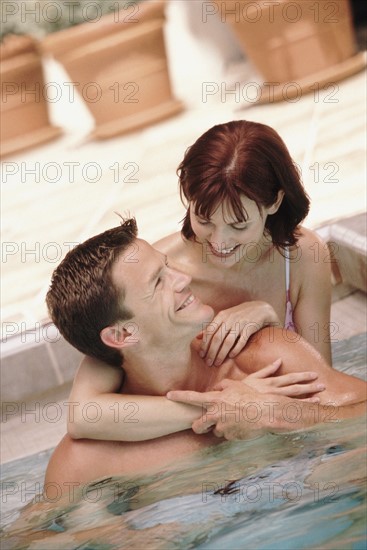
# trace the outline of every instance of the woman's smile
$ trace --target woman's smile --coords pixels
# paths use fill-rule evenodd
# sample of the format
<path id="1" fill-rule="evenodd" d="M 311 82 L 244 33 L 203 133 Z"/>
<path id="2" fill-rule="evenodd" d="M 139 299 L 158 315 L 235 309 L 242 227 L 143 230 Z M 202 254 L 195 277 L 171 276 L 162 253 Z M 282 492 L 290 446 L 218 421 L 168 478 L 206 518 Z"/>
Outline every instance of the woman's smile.
<path id="1" fill-rule="evenodd" d="M 218 246 L 218 244 L 209 242 L 207 241 L 211 251 L 213 255 L 219 258 L 228 258 L 237 252 L 238 248 L 242 245 L 238 244 L 237 244 L 231 247 L 226 247 L 222 246 Z"/>

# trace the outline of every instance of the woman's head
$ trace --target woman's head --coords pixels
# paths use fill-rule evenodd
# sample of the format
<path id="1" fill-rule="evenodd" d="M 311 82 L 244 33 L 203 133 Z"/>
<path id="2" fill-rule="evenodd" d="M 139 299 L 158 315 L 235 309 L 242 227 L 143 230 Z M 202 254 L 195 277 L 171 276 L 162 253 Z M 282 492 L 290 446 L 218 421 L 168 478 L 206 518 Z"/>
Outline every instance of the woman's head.
<path id="1" fill-rule="evenodd" d="M 264 210 L 277 205 L 273 214 L 266 215 L 265 231 L 279 249 L 297 242 L 297 227 L 306 216 L 309 209 L 309 200 L 301 183 L 298 170 L 280 136 L 271 127 L 258 123 L 240 120 L 214 126 L 206 132 L 187 150 L 178 170 L 181 197 L 189 206 L 183 225 L 182 232 L 185 239 L 194 239 L 195 235 L 190 220 L 190 209 L 200 218 L 209 220 L 214 212 L 222 205 L 239 222 L 246 222 L 248 218 L 244 198 L 255 202 L 261 215 Z"/>

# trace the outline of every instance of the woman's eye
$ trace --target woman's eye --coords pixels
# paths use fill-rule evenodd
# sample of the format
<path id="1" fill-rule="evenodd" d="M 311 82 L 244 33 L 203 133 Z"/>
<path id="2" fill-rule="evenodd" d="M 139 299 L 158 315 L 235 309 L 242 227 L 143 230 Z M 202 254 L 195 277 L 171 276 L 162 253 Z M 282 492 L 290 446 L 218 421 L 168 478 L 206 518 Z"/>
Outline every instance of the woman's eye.
<path id="1" fill-rule="evenodd" d="M 210 222 L 207 220 L 197 219 L 197 222 L 202 225 L 208 225 Z"/>
<path id="2" fill-rule="evenodd" d="M 232 226 L 232 228 L 238 231 L 242 231 L 248 228 L 246 227 L 248 226 L 237 227 L 239 226 L 235 227 L 237 226 Z"/>

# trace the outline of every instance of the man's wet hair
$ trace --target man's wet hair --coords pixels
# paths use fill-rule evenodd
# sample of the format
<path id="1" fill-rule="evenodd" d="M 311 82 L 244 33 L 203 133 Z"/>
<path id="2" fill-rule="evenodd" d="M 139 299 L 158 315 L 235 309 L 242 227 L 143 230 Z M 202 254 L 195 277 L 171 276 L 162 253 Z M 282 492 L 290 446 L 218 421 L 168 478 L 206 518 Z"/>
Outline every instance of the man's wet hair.
<path id="1" fill-rule="evenodd" d="M 112 268 L 114 264 L 136 238 L 138 232 L 135 218 L 123 219 L 120 226 L 106 231 L 85 241 L 69 251 L 65 257 L 53 273 L 50 287 L 46 297 L 46 301 L 50 316 L 63 337 L 73 346 L 84 354 L 94 357 L 115 366 L 121 366 L 123 359 L 119 351 L 104 344 L 100 336 L 101 330 L 116 323 L 117 321 L 130 319 L 133 315 L 124 305 L 125 292 L 123 288 L 116 288 L 112 280 Z"/>

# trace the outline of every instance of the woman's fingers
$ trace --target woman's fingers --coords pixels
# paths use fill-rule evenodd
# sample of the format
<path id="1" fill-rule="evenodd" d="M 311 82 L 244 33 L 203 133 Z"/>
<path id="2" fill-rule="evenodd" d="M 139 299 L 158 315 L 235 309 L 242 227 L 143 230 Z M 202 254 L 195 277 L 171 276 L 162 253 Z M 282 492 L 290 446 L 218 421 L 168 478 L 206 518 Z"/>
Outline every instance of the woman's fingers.
<path id="1" fill-rule="evenodd" d="M 315 396 L 308 398 L 301 399 L 303 398 L 298 399 L 301 401 L 312 403 L 317 403 L 317 404 L 321 402 L 321 399 L 319 397 Z"/>
<path id="2" fill-rule="evenodd" d="M 211 365 L 219 366 L 226 358 L 234 345 L 239 334 L 238 329 L 234 328 L 226 329 L 225 325 L 221 323 L 220 324 L 212 322 L 211 325 L 214 325 L 215 329 L 209 326 L 204 333 L 202 345 L 200 351 L 200 356 L 204 358 L 208 366 L 213 366 Z"/>
<path id="3" fill-rule="evenodd" d="M 290 397 L 295 397 L 301 395 L 319 393 L 325 390 L 325 385 L 317 383 L 308 383 L 310 384 L 304 383 L 306 384 L 294 384 L 287 386 L 279 387 L 273 390 L 273 392 L 279 395 L 282 395 Z"/>
<path id="4" fill-rule="evenodd" d="M 231 358 L 237 356 L 245 346 L 249 338 L 254 331 L 248 333 L 241 329 L 240 323 L 237 323 L 233 326 L 229 327 L 223 323 L 217 327 L 217 330 L 204 333 L 203 342 L 200 352 L 200 356 L 204 358 L 209 367 L 210 365 L 220 366 L 227 357 Z"/>
<path id="5" fill-rule="evenodd" d="M 252 378 L 256 378 L 258 379 L 262 378 L 266 378 L 275 373 L 279 368 L 282 362 L 282 358 L 278 358 L 272 363 L 250 375 L 248 375 Z M 278 378 L 282 378 L 281 377 L 277 377 L 273 379 L 275 382 Z"/>
<path id="6" fill-rule="evenodd" d="M 203 416 L 193 422 L 192 426 L 192 430 L 197 434 L 202 434 L 207 433 L 214 427 L 212 426 L 216 426 L 217 419 L 210 418 L 206 415 L 203 415 Z"/>
<path id="7" fill-rule="evenodd" d="M 228 334 L 225 339 L 221 342 L 219 341 L 213 342 L 213 345 L 211 345 L 207 355 L 206 361 L 208 365 L 214 364 L 214 366 L 220 366 L 227 357 L 235 342 L 236 336 L 232 334 Z"/>
<path id="8" fill-rule="evenodd" d="M 243 349 L 247 343 L 249 338 L 259 330 L 260 330 L 261 326 L 256 323 L 251 323 L 245 324 L 240 333 L 240 336 L 234 346 L 229 353 L 229 357 L 232 358 L 236 357 Z"/>
<path id="9" fill-rule="evenodd" d="M 215 318 L 206 328 L 203 333 L 202 341 L 199 354 L 203 358 L 204 358 L 209 366 L 214 363 L 214 359 L 216 355 L 213 351 L 219 349 L 222 343 L 222 339 L 220 327 L 217 322 Z"/>
<path id="10" fill-rule="evenodd" d="M 220 392 L 216 391 L 202 392 L 204 393 L 188 390 L 171 390 L 165 395 L 169 400 L 176 401 L 198 406 L 202 406 L 206 408 L 212 406 L 217 399 Z"/>
<path id="11" fill-rule="evenodd" d="M 290 373 L 278 376 L 273 378 L 273 382 L 275 386 L 280 387 L 292 385 L 292 384 L 305 383 L 312 381 L 318 378 L 318 373 L 311 371 L 305 371 L 303 372 L 298 372 Z"/>

